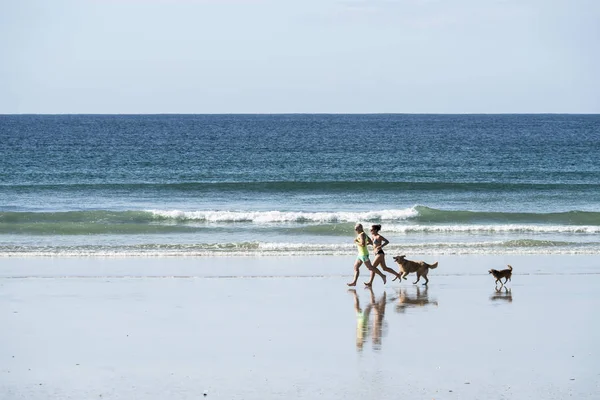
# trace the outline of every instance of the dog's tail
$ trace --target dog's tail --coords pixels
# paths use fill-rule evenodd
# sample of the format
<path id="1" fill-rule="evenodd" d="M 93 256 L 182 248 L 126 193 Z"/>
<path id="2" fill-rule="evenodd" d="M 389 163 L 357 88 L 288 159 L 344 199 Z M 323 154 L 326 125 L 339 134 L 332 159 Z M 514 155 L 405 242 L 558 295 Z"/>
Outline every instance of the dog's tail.
<path id="1" fill-rule="evenodd" d="M 508 268 L 511 272 L 513 269 L 511 265 L 508 265 Z"/>
<path id="2" fill-rule="evenodd" d="M 428 264 L 430 269 L 434 269 L 437 268 L 438 264 L 438 262 L 433 263 L 435 264 Z"/>

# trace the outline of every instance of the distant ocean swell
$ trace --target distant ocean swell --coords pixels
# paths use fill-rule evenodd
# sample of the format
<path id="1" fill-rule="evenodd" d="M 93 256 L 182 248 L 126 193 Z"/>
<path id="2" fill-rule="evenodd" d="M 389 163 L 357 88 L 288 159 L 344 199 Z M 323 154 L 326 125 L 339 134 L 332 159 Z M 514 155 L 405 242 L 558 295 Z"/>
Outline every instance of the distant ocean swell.
<path id="1" fill-rule="evenodd" d="M 587 183 L 593 178 L 597 178 L 596 174 L 591 173 L 579 172 L 580 183 L 538 183 L 529 181 L 523 182 L 476 182 L 414 181 L 372 181 L 367 178 L 339 181 L 238 181 L 233 180 L 228 182 L 210 180 L 189 182 L 157 183 L 133 183 L 129 181 L 108 183 L 68 183 L 69 177 L 65 177 L 66 182 L 57 184 L 39 183 L 22 183 L 0 184 L 0 187 L 21 192 L 66 191 L 78 192 L 83 191 L 131 191 L 148 190 L 156 192 L 236 192 L 245 191 L 255 193 L 319 191 L 325 193 L 348 192 L 354 192 L 358 181 L 362 190 L 366 191 L 401 192 L 408 191 L 427 192 L 431 191 L 466 192 L 476 191 L 480 192 L 513 191 L 597 191 L 600 187 L 598 183 Z M 72 180 L 81 179 L 81 175 L 73 175 Z M 94 177 L 85 177 L 88 182 L 93 181 Z M 522 173 L 516 174 L 514 179 L 518 179 Z M 4 176 L 7 182 L 11 176 Z"/>
<path id="2" fill-rule="evenodd" d="M 26 246 L 18 245 L 0 246 L 0 256 L 71 256 L 75 257 L 88 256 L 116 257 L 155 256 L 159 257 L 180 256 L 277 256 L 304 255 L 345 255 L 351 257 L 355 251 L 355 246 L 346 243 L 325 245 L 305 243 L 275 243 L 244 242 L 240 243 L 214 244 L 151 244 L 125 245 Z M 403 245 L 389 245 L 386 250 L 388 254 L 426 254 L 435 255 L 458 254 L 600 254 L 600 243 L 583 243 L 559 241 L 522 239 L 518 240 L 474 242 L 410 243 Z"/>

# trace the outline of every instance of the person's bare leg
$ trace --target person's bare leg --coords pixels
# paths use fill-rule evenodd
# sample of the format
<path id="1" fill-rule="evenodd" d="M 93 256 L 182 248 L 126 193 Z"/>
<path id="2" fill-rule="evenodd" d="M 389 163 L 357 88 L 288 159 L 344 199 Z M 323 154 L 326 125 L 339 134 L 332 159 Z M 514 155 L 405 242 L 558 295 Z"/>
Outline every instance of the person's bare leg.
<path id="1" fill-rule="evenodd" d="M 392 269 L 388 267 L 387 266 L 385 260 L 385 255 L 381 254 L 375 257 L 373 264 L 374 267 L 381 265 L 382 269 L 386 272 L 391 274 L 395 276 L 394 280 L 397 279 L 401 279 L 401 275 Z"/>
<path id="2" fill-rule="evenodd" d="M 368 282 L 364 282 L 365 286 L 370 288 L 372 285 L 374 279 L 376 275 L 374 271 L 372 269 L 370 272 L 370 278 Z"/>
<path id="3" fill-rule="evenodd" d="M 359 276 L 359 269 L 363 262 L 357 259 L 354 265 L 354 278 L 352 282 L 346 284 L 349 286 L 355 286 Z"/>
<path id="4" fill-rule="evenodd" d="M 370 270 L 381 277 L 384 283 L 385 285 L 386 283 L 386 277 L 378 268 L 374 267 L 373 266 L 370 261 L 366 261 L 364 262 L 368 269 Z"/>
<path id="5" fill-rule="evenodd" d="M 376 256 L 372 264 L 374 269 L 371 269 L 370 279 L 367 283 L 366 281 L 365 284 L 367 287 L 371 287 L 373 282 L 376 275 L 375 270 L 380 263 L 380 256 Z"/>

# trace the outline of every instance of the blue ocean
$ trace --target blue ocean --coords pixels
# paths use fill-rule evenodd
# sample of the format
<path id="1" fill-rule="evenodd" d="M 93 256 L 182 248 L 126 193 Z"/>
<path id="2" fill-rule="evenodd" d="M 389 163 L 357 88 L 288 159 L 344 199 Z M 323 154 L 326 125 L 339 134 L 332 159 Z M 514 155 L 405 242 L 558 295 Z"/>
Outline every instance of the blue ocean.
<path id="1" fill-rule="evenodd" d="M 354 255 L 353 226 L 357 222 L 382 225 L 381 233 L 389 240 L 388 253 L 427 254 L 600 254 L 600 115 L 373 115 L 0 115 L 0 256 L 101 256 L 314 255 Z"/>

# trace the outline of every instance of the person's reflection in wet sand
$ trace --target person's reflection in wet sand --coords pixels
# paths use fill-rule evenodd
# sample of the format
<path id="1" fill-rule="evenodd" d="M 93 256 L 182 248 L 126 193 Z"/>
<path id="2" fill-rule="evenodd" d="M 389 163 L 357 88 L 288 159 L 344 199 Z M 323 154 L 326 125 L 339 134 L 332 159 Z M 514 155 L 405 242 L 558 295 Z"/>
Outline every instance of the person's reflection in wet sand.
<path id="1" fill-rule="evenodd" d="M 369 306 L 373 308 L 374 316 L 372 326 L 372 338 L 373 344 L 376 349 L 380 349 L 382 341 L 384 320 L 385 314 L 385 310 L 387 299 L 387 295 L 385 290 L 377 302 L 373 291 L 370 287 L 366 289 L 370 292 L 370 298 L 371 302 Z"/>
<path id="2" fill-rule="evenodd" d="M 422 307 L 431 304 L 437 306 L 439 302 L 435 301 L 430 301 L 428 294 L 428 289 L 425 285 L 424 290 L 417 286 L 416 289 L 416 294 L 409 294 L 407 289 L 403 288 L 398 291 L 398 301 L 395 308 L 396 312 L 401 313 L 405 312 L 407 308 L 416 307 Z"/>
<path id="3" fill-rule="evenodd" d="M 379 350 L 381 347 L 383 332 L 386 302 L 387 304 L 387 295 L 385 291 L 377 302 L 372 288 L 369 287 L 364 289 L 369 291 L 370 299 L 370 303 L 362 310 L 360 306 L 360 302 L 356 290 L 350 288 L 349 292 L 354 296 L 354 307 L 357 317 L 356 340 L 356 346 L 358 351 L 362 351 L 367 338 L 370 334 L 375 349 Z M 370 321 L 370 315 L 372 311 L 374 315 L 373 322 Z"/>
<path id="4" fill-rule="evenodd" d="M 356 314 L 357 321 L 356 332 L 356 347 L 359 352 L 363 349 L 366 338 L 368 334 L 368 324 L 369 316 L 371 309 L 371 305 L 368 305 L 364 311 L 361 308 L 359 299 L 355 289 L 349 289 L 348 291 L 353 295 L 354 301 L 354 307 Z"/>
<path id="5" fill-rule="evenodd" d="M 504 286 L 504 287 L 497 288 L 496 287 L 494 292 L 490 297 L 490 301 L 503 300 L 508 302 L 512 302 L 512 293 L 511 289 Z"/>

